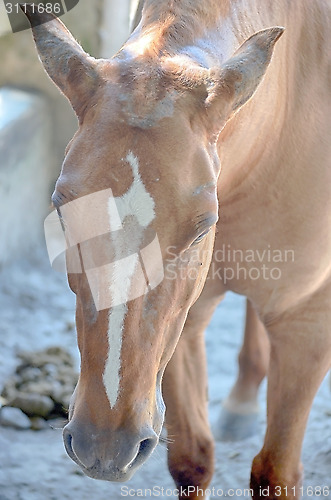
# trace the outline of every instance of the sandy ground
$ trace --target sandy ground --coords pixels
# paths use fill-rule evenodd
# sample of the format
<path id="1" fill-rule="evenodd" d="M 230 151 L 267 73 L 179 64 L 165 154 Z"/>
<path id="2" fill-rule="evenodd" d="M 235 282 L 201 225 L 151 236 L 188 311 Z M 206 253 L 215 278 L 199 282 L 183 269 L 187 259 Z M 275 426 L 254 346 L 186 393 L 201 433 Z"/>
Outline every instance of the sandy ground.
<path id="1" fill-rule="evenodd" d="M 88 500 L 119 499 L 125 497 L 150 498 L 150 493 L 141 490 L 154 487 L 154 497 L 175 498 L 172 492 L 174 486 L 166 466 L 166 449 L 164 445 L 160 445 L 149 460 L 138 472 L 130 482 L 123 485 L 95 481 L 84 476 L 77 467 L 67 456 L 63 447 L 60 429 L 51 429 L 39 432 L 14 430 L 0 427 L 0 500 Z M 35 350 L 52 345 L 62 345 L 67 348 L 78 358 L 74 328 L 74 298 L 67 286 L 65 277 L 51 270 L 43 252 L 39 252 L 33 261 L 19 263 L 0 272 L 0 350 L 1 354 L 0 377 L 0 387 L 14 369 L 17 361 L 14 353 L 21 349 Z M 230 294 L 217 310 L 206 334 L 209 363 L 210 395 L 210 419 L 213 425 L 218 416 L 222 399 L 226 397 L 234 380 L 236 371 L 236 358 L 241 340 L 244 311 L 244 299 Z M 305 467 L 304 499 L 331 498 L 331 397 L 328 381 L 325 380 L 315 400 L 304 443 L 303 456 Z M 225 496 L 230 488 L 238 491 L 231 498 L 248 497 L 250 463 L 262 444 L 265 425 L 265 385 L 260 392 L 261 408 L 259 435 L 236 443 L 216 443 L 216 469 L 212 485 L 215 489 L 214 499 Z M 319 494 L 318 486 L 330 488 L 330 493 Z"/>

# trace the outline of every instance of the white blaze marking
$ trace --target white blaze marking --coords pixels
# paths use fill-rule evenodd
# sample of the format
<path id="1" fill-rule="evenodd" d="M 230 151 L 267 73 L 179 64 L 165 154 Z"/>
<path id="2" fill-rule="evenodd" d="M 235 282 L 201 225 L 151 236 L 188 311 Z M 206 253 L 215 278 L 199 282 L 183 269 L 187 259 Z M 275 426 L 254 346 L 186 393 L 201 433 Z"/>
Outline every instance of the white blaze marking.
<path id="1" fill-rule="evenodd" d="M 126 216 L 135 215 L 138 221 L 139 225 L 145 228 L 151 223 L 155 216 L 155 210 L 154 212 L 155 205 L 154 201 L 149 192 L 147 192 L 140 175 L 138 158 L 131 152 L 129 152 L 125 160 L 131 165 L 134 179 L 132 184 L 127 193 L 120 197 L 116 198 L 116 206 L 122 222 Z M 112 222 L 110 219 L 110 226 L 112 231 Z M 141 230 L 141 228 L 137 227 L 137 231 Z"/>
<path id="2" fill-rule="evenodd" d="M 130 291 L 132 280 L 134 276 L 139 258 L 138 254 L 143 236 L 144 230 L 152 221 L 155 217 L 155 204 L 153 199 L 146 189 L 140 176 L 138 158 L 130 151 L 126 158 L 132 169 L 133 177 L 133 182 L 128 191 L 120 197 L 115 198 L 109 198 L 108 211 L 111 236 L 115 250 L 115 261 L 112 266 L 112 274 L 110 278 L 110 288 L 113 304 L 118 304 L 109 311 L 108 338 L 109 349 L 103 376 L 103 380 L 106 392 L 111 408 L 113 408 L 117 402 L 120 386 L 122 336 L 125 318 L 127 313 L 127 303 L 130 297 Z M 114 232 L 121 230 L 125 217 L 134 215 L 137 219 L 136 234 L 132 235 L 133 246 L 129 258 L 121 259 L 122 252 Z M 119 222 L 117 214 L 121 217 Z"/>

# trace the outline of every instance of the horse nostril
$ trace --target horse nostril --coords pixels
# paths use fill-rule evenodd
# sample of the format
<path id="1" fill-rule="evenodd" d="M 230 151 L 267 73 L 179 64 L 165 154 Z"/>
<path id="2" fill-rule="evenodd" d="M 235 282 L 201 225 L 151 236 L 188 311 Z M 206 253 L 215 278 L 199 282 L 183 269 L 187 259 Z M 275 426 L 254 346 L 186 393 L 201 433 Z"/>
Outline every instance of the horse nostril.
<path id="1" fill-rule="evenodd" d="M 153 449 L 155 444 L 153 439 L 149 438 L 142 441 L 141 441 L 139 450 L 138 454 L 143 455 L 143 456 L 150 453 L 149 452 Z"/>
<path id="2" fill-rule="evenodd" d="M 72 446 L 72 436 L 68 430 L 64 428 L 63 433 L 63 439 L 66 451 L 67 451 L 68 456 L 73 459 L 75 456 Z"/>
<path id="3" fill-rule="evenodd" d="M 145 439 L 140 442 L 139 449 L 136 457 L 131 465 L 132 466 L 134 465 L 135 467 L 140 465 L 145 462 L 145 461 L 153 451 L 156 446 L 158 441 L 158 437 L 152 437 L 154 438 L 149 438 Z"/>
<path id="4" fill-rule="evenodd" d="M 94 453 L 93 449 L 87 439 L 80 439 L 79 433 L 75 437 L 75 431 L 72 435 L 71 428 L 67 428 L 71 424 L 68 424 L 63 430 L 63 440 L 66 451 L 69 457 L 76 463 L 81 467 L 85 469 L 89 469 L 94 466 L 97 458 Z"/>

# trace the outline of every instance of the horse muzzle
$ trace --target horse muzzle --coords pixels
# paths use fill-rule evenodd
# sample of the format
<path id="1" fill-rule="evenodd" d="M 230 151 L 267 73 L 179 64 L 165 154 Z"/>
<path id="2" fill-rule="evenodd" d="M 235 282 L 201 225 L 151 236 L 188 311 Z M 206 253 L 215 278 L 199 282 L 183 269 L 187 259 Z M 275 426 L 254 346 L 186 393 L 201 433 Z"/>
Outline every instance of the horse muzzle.
<path id="1" fill-rule="evenodd" d="M 147 460 L 154 450 L 158 443 L 159 439 L 153 429 L 145 429 L 140 433 L 131 434 L 123 430 L 103 433 L 99 433 L 89 425 L 84 429 L 77 427 L 70 422 L 63 430 L 63 436 L 65 448 L 70 458 L 79 465 L 83 472 L 88 476 L 95 479 L 117 482 L 124 482 L 129 480 L 140 466 Z"/>

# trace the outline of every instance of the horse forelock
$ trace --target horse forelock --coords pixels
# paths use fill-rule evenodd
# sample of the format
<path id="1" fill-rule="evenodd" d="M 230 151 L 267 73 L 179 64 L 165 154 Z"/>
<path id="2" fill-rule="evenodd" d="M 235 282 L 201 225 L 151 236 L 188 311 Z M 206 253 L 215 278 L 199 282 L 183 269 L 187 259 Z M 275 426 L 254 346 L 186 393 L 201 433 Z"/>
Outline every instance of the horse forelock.
<path id="1" fill-rule="evenodd" d="M 134 59 L 130 57 L 124 60 L 113 61 L 115 78 L 111 74 L 110 83 L 114 87 L 115 97 L 122 115 L 121 119 L 130 126 L 144 129 L 152 127 L 162 118 L 172 116 L 174 109 L 175 102 L 179 93 L 175 86 L 171 81 L 171 75 L 165 73 L 159 62 L 149 57 L 146 64 L 146 57 Z"/>

